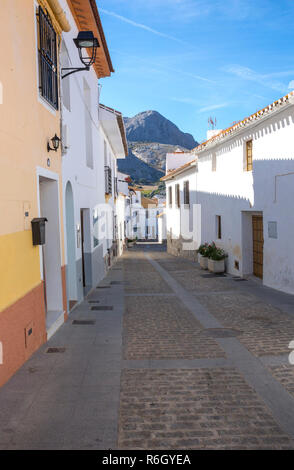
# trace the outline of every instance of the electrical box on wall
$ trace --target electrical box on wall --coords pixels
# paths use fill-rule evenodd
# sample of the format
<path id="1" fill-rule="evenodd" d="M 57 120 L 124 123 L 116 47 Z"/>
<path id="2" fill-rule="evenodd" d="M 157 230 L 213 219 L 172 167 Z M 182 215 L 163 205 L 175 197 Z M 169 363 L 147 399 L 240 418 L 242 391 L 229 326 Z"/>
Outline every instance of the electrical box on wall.
<path id="1" fill-rule="evenodd" d="M 31 221 L 32 228 L 33 242 L 34 247 L 35 246 L 40 245 L 44 245 L 45 243 L 45 223 L 48 222 L 47 218 L 36 218 Z"/>

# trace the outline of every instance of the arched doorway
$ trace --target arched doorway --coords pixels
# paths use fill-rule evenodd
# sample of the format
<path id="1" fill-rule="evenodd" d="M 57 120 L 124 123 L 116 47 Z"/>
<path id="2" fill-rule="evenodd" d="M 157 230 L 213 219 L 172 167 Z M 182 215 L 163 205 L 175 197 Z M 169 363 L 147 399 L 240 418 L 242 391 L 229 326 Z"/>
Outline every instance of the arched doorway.
<path id="1" fill-rule="evenodd" d="M 72 186 L 69 181 L 66 186 L 65 200 L 66 220 L 66 237 L 67 245 L 66 243 L 67 255 L 67 293 L 68 305 L 70 311 L 77 301 L 77 286 L 76 263 L 75 236 L 74 208 L 74 204 Z"/>

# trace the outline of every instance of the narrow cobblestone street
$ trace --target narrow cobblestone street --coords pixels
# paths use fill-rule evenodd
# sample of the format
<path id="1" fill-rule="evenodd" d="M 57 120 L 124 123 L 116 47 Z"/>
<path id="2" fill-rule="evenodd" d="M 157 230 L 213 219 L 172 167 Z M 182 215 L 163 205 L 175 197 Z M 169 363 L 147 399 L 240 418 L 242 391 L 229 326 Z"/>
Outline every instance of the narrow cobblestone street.
<path id="1" fill-rule="evenodd" d="M 129 250 L 118 260 L 105 279 L 71 314 L 68 321 L 15 375 L 0 391 L 0 449 L 294 449 L 294 367 L 289 364 L 289 344 L 294 338 L 294 297 L 266 288 L 252 280 L 243 281 L 228 275 L 215 277 L 200 269 L 197 263 L 168 255 L 160 245 L 143 244 Z"/>

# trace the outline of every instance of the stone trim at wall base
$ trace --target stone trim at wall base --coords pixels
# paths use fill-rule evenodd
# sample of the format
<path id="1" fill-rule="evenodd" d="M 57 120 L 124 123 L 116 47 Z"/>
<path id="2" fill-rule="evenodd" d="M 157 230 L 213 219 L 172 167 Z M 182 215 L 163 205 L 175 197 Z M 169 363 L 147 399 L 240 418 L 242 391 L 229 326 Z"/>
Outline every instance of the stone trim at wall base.
<path id="1" fill-rule="evenodd" d="M 178 238 L 171 238 L 170 235 L 167 235 L 167 251 L 168 253 L 173 255 L 174 256 L 178 256 L 189 259 L 193 261 L 197 261 L 197 251 L 195 250 L 188 250 L 184 249 L 183 244 L 189 243 L 191 241 L 189 240 L 183 239 L 182 237 Z"/>

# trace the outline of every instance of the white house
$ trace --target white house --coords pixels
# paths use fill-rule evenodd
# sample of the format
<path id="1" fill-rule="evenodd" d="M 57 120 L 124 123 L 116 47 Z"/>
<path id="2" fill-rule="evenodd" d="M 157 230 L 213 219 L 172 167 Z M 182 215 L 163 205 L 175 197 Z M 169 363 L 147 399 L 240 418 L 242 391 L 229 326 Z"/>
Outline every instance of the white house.
<path id="1" fill-rule="evenodd" d="M 294 294 L 294 253 L 293 249 L 294 219 L 292 204 L 294 197 L 294 150 L 293 146 L 294 124 L 294 94 L 290 93 L 267 107 L 214 136 L 194 149 L 192 163 L 166 175 L 165 179 L 168 187 L 175 191 L 175 186 L 189 176 L 189 171 L 193 173 L 194 185 L 190 190 L 190 196 L 197 206 L 196 215 L 193 221 L 193 231 L 196 244 L 213 240 L 228 253 L 227 268 L 229 273 L 239 276 L 254 275 L 263 279 L 264 285 Z M 170 233 L 173 227 L 171 214 L 176 209 L 167 206 L 168 217 L 167 228 Z"/>
<path id="2" fill-rule="evenodd" d="M 119 198 L 118 178 L 117 159 L 125 158 L 128 153 L 128 148 L 123 117 L 120 112 L 104 105 L 99 103 L 99 119 L 103 141 L 104 151 L 104 170 L 105 192 L 105 210 L 102 215 L 105 217 L 106 228 L 103 239 L 103 252 L 106 262 L 106 266 L 111 264 L 112 258 L 122 253 L 122 249 L 124 238 L 122 223 L 124 219 L 124 205 L 121 195 Z"/>
<path id="3" fill-rule="evenodd" d="M 118 254 L 121 255 L 123 251 L 125 245 L 125 241 L 128 236 L 127 233 L 127 225 L 130 221 L 130 199 L 128 186 L 130 178 L 128 175 L 118 172 L 117 174 L 117 178 L 118 194 L 116 208 L 117 219 L 118 235 Z"/>
<path id="4" fill-rule="evenodd" d="M 193 215 L 196 208 L 196 162 L 195 157 L 190 153 L 176 153 L 174 154 L 167 154 L 167 175 L 161 179 L 166 182 L 166 234 L 168 251 L 173 254 L 196 259 L 196 249 L 197 249 L 194 232 L 195 228 L 193 222 Z"/>
<path id="5" fill-rule="evenodd" d="M 78 6 L 73 2 L 60 0 L 60 5 L 64 10 L 71 26 L 70 32 L 63 35 L 60 60 L 62 91 L 61 97 L 62 131 L 62 167 L 64 202 L 64 219 L 66 250 L 66 264 L 67 296 L 69 310 L 86 295 L 88 291 L 104 277 L 116 239 L 114 214 L 116 194 L 116 158 L 125 157 L 126 143 L 122 115 L 99 104 L 99 91 L 98 80 L 111 75 L 113 69 L 97 7 L 95 2 L 83 2 Z M 75 41 L 80 30 L 92 30 L 99 43 L 96 60 L 89 71 L 85 70 L 68 75 L 68 68 L 82 66 Z M 106 182 L 106 166 L 112 171 L 109 178 Z"/>
<path id="6" fill-rule="evenodd" d="M 159 222 L 158 216 L 162 213 L 165 207 L 165 200 L 161 198 L 160 199 L 154 198 L 148 198 L 142 195 L 141 191 L 140 189 L 129 186 L 130 196 L 130 213 L 131 217 L 129 225 L 129 231 L 128 236 L 133 239 L 136 238 L 139 240 L 158 240 L 159 232 L 158 224 Z M 162 232 L 162 236 L 164 236 L 164 232 Z"/>

